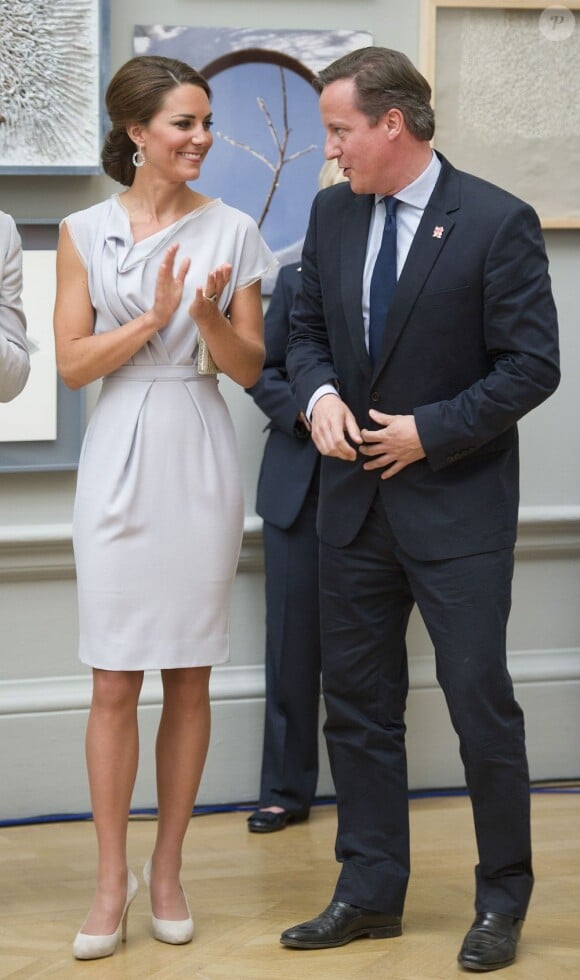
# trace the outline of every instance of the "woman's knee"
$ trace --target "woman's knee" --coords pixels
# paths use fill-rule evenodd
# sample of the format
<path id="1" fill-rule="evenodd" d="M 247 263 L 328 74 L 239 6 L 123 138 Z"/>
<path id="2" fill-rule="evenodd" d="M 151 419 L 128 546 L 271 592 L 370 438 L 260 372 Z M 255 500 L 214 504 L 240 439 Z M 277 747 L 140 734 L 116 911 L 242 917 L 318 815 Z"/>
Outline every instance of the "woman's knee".
<path id="1" fill-rule="evenodd" d="M 113 710 L 134 709 L 137 704 L 143 680 L 143 672 L 138 672 L 93 670 L 93 706 L 103 709 Z"/>
<path id="2" fill-rule="evenodd" d="M 190 668 L 167 670 L 162 671 L 162 677 L 164 693 L 164 704 L 181 710 L 195 713 L 209 705 L 209 683 L 211 668 L 201 667 L 197 668 Z"/>

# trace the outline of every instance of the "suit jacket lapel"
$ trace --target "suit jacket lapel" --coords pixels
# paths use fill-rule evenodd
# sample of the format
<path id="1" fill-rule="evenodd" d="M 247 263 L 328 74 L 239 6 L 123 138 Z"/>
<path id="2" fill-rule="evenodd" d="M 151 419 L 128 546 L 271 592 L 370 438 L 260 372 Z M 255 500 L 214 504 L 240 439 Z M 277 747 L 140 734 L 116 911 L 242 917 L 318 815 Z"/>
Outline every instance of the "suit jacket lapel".
<path id="1" fill-rule="evenodd" d="M 364 325 L 362 311 L 362 286 L 370 218 L 374 200 L 370 195 L 353 195 L 348 208 L 344 214 L 342 233 L 340 245 L 340 273 L 342 297 L 342 304 L 354 352 L 362 368 L 366 373 L 370 373 L 370 362 L 365 344 Z"/>
<path id="2" fill-rule="evenodd" d="M 459 208 L 459 175 L 442 157 L 442 169 L 437 184 L 425 209 L 400 276 L 389 313 L 380 355 L 375 366 L 373 376 L 383 369 L 395 346 L 422 289 L 424 283 L 428 275 L 450 236 L 455 223 L 449 213 Z"/>

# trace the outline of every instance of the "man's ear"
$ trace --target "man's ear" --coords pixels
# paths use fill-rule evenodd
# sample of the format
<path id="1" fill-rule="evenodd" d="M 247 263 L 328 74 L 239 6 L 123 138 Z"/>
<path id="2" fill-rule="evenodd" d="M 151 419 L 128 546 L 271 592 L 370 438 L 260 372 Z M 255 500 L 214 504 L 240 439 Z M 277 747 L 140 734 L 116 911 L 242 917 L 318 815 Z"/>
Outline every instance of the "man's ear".
<path id="1" fill-rule="evenodd" d="M 381 122 L 385 126 L 387 133 L 387 138 L 391 140 L 399 137 L 405 127 L 404 117 L 401 111 L 397 108 L 390 108 L 385 114 Z"/>

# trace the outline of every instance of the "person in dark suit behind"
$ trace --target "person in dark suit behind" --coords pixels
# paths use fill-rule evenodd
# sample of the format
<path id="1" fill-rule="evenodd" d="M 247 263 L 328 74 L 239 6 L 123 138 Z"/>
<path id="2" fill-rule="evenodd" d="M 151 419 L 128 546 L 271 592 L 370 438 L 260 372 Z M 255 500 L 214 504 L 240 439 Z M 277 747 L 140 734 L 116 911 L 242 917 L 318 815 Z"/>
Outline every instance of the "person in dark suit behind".
<path id="1" fill-rule="evenodd" d="M 289 313 L 300 282 L 300 265 L 296 263 L 281 267 L 265 317 L 266 360 L 261 378 L 248 392 L 269 419 L 269 433 L 264 451 L 257 490 L 256 511 L 263 519 L 266 598 L 266 697 L 259 807 L 248 819 L 249 831 L 264 833 L 283 829 L 289 822 L 307 819 L 316 788 L 318 775 L 318 708 L 320 693 L 320 638 L 318 588 L 318 541 L 315 528 L 318 493 L 319 454 L 310 437 L 310 428 L 291 391 L 284 366 L 289 327 Z"/>
<path id="2" fill-rule="evenodd" d="M 26 339 L 26 321 L 22 304 L 22 251 L 20 238 L 13 218 L 8 214 L 0 211 L 0 402 L 8 402 L 15 398 L 23 389 L 29 376 L 30 368 L 30 359 Z"/>
<path id="3" fill-rule="evenodd" d="M 312 422 L 312 438 L 322 454 L 319 509 L 322 676 L 327 715 L 325 731 L 338 803 L 337 857 L 342 866 L 332 901 L 324 913 L 281 934 L 283 945 L 301 948 L 337 947 L 359 936 L 399 936 L 409 872 L 408 810 L 404 715 L 408 684 L 405 636 L 410 611 L 416 602 L 434 645 L 437 673 L 458 738 L 473 810 L 479 859 L 475 874 L 475 918 L 458 955 L 462 967 L 478 971 L 494 970 L 512 963 L 532 888 L 529 786 L 522 712 L 515 699 L 506 661 L 506 636 L 518 512 L 518 420 L 554 392 L 559 382 L 557 322 L 540 224 L 532 207 L 489 183 L 459 171 L 429 147 L 434 125 L 428 83 L 401 52 L 371 47 L 346 55 L 320 73 L 320 109 L 326 132 L 325 156 L 336 159 L 351 183 L 321 191 L 314 201 L 302 256 L 302 285 L 293 311 L 287 366 L 299 405 Z M 393 260 L 376 258 L 394 243 Z M 382 289 L 394 275 L 390 300 Z"/>
<path id="4" fill-rule="evenodd" d="M 260 380 L 247 391 L 269 420 L 269 434 L 264 450 L 258 483 L 256 511 L 262 517 L 266 591 L 266 694 L 259 808 L 247 818 L 250 832 L 267 833 L 284 829 L 288 823 L 307 819 L 318 781 L 318 710 L 320 694 L 320 634 L 318 588 L 318 541 L 316 526 L 320 456 L 310 436 L 310 427 L 291 390 L 285 364 L 291 309 L 300 284 L 301 264 L 292 262 L 280 269 L 265 317 L 266 360 Z M 345 180 L 335 161 L 326 161 L 319 174 L 320 189 Z"/>

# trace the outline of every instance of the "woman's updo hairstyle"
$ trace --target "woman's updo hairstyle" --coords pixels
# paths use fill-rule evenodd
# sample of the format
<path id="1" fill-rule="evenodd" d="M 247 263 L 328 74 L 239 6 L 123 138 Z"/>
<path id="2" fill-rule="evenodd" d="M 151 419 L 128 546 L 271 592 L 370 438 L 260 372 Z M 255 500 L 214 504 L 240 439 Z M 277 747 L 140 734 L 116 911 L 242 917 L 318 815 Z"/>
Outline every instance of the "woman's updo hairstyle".
<path id="1" fill-rule="evenodd" d="M 137 123 L 148 125 L 153 116 L 161 109 L 167 93 L 180 85 L 189 84 L 201 87 L 211 100 L 211 89 L 205 78 L 193 68 L 180 60 L 158 56 L 137 56 L 126 63 L 118 70 L 109 83 L 105 97 L 106 106 L 111 123 L 111 127 L 104 141 L 101 158 L 105 173 L 123 186 L 132 186 L 136 168 L 131 160 L 136 146 L 127 134 L 127 126 Z"/>

